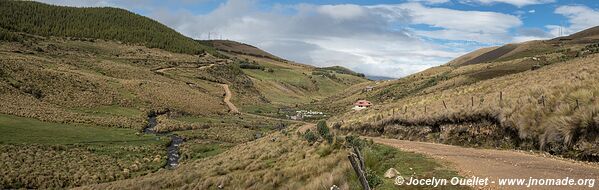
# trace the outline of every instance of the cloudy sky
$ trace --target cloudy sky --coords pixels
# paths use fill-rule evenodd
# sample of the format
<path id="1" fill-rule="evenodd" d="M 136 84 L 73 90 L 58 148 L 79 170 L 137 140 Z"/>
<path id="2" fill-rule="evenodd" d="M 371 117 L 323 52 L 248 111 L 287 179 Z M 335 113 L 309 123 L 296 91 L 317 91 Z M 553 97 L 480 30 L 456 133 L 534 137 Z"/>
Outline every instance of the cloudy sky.
<path id="1" fill-rule="evenodd" d="M 314 0 L 115 0 L 40 0 L 52 4 L 83 7 L 111 6 L 123 8 L 157 20 L 187 36 L 197 39 L 220 38 L 238 41 L 254 45 L 281 57 L 303 63 L 319 66 L 341 65 L 368 75 L 395 77 L 403 76 L 445 63 L 458 56 L 481 47 L 539 39 L 546 39 L 579 31 L 599 24 L 599 1 L 591 0 L 473 0 Z"/>

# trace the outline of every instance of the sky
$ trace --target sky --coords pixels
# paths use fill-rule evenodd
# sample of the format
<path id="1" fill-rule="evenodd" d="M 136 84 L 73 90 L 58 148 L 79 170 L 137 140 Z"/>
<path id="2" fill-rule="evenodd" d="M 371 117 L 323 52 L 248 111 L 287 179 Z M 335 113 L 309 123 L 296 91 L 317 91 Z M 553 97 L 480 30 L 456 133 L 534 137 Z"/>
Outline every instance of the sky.
<path id="1" fill-rule="evenodd" d="M 339 65 L 372 76 L 381 76 L 397 78 L 443 64 L 459 56 L 479 48 L 532 40 L 547 39 L 570 34 L 599 25 L 599 1 L 589 0 L 394 0 L 219 0 L 39 0 L 50 4 L 81 7 L 119 7 L 152 18 L 193 39 L 226 39 L 251 44 L 285 59 L 321 67 Z"/>

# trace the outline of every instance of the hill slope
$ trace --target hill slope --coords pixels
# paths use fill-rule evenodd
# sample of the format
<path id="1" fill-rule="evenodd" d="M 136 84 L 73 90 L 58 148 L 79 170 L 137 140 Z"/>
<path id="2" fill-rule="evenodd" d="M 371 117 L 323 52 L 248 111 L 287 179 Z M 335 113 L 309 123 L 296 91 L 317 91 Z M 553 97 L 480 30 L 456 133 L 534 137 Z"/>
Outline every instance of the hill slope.
<path id="1" fill-rule="evenodd" d="M 6 0 L 0 2 L 0 28 L 4 29 L 11 32 L 20 32 L 43 36 L 75 37 L 114 40 L 135 44 L 141 44 L 151 48 L 159 48 L 175 52 L 183 53 L 198 54 L 211 49 L 203 45 L 196 42 L 190 38 L 184 36 L 158 22 L 122 9 L 114 8 L 77 8 L 48 5 L 36 2 L 28 1 L 18 1 Z"/>
<path id="2" fill-rule="evenodd" d="M 536 41 L 508 45 L 483 53 L 468 60 L 486 60 L 466 64 L 438 66 L 398 80 L 371 84 L 375 89 L 369 92 L 363 91 L 364 84 L 345 91 L 351 96 L 338 96 L 327 99 L 319 104 L 323 107 L 341 107 L 343 114 L 330 120 L 338 123 L 341 129 L 366 134 L 386 135 L 402 139 L 441 142 L 458 145 L 540 150 L 554 154 L 577 159 L 599 161 L 599 125 L 598 102 L 599 90 L 596 85 L 599 55 L 599 44 L 587 36 L 596 36 L 595 30 L 588 30 L 573 36 L 584 36 L 585 40 L 558 42 L 554 40 Z M 359 112 L 350 111 L 351 105 L 357 99 L 371 100 L 376 105 L 371 109 Z M 468 61 L 460 60 L 449 63 L 468 63 Z"/>

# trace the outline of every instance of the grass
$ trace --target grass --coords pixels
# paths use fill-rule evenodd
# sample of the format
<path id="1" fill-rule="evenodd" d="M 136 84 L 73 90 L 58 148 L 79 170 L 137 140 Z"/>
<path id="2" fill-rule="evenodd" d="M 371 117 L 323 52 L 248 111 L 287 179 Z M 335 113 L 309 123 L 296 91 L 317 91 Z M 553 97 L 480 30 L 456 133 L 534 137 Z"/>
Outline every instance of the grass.
<path id="1" fill-rule="evenodd" d="M 200 159 L 209 157 L 217 155 L 224 152 L 235 145 L 235 144 L 223 142 L 206 140 L 191 140 L 181 145 L 181 156 L 182 160 L 189 160 Z"/>
<path id="2" fill-rule="evenodd" d="M 0 167 L 4 170 L 1 174 L 0 188 L 22 188 L 35 189 L 40 188 L 45 189 L 66 188 L 125 179 L 147 174 L 156 171 L 164 165 L 166 161 L 164 155 L 166 144 L 170 141 L 166 138 L 158 139 L 153 135 L 136 135 L 137 130 L 119 128 L 99 127 L 87 125 L 61 124 L 45 122 L 34 119 L 0 114 L 0 149 L 3 153 L 0 157 Z"/>
<path id="3" fill-rule="evenodd" d="M 311 146 L 303 140 L 292 134 L 285 135 L 277 132 L 257 140 L 235 146 L 219 154 L 202 159 L 190 160 L 175 171 L 164 171 L 134 179 L 94 185 L 83 189 L 101 189 L 112 188 L 116 189 L 127 188 L 131 189 L 162 188 L 179 188 L 214 189 L 221 185 L 228 189 L 317 189 L 328 188 L 335 184 L 345 189 L 349 188 L 345 174 L 350 171 L 349 164 L 345 159 L 346 152 L 342 150 L 335 150 L 322 158 L 317 152 L 318 146 Z M 205 154 L 214 154 L 215 150 L 210 146 L 197 148 L 207 150 Z"/>
<path id="4" fill-rule="evenodd" d="M 409 152 L 405 152 L 385 145 L 373 144 L 369 144 L 362 149 L 362 153 L 364 157 L 366 167 L 374 172 L 378 176 L 383 179 L 383 183 L 374 188 L 381 190 L 392 189 L 398 189 L 398 186 L 394 185 L 394 179 L 388 179 L 383 177 L 384 173 L 390 168 L 394 168 L 399 171 L 400 175 L 407 179 L 410 177 L 414 177 L 422 179 L 425 178 L 451 179 L 453 177 L 459 176 L 456 172 L 448 168 L 442 164 L 430 158 L 423 155 Z M 360 185 L 355 174 L 351 173 L 349 178 L 353 180 L 351 186 L 355 187 L 359 187 Z M 433 187 L 426 187 L 418 186 L 414 187 L 408 186 L 401 186 L 401 189 L 427 189 Z M 443 189 L 469 189 L 465 187 L 444 186 Z"/>
<path id="5" fill-rule="evenodd" d="M 599 55 L 593 54 L 556 63 L 556 55 L 547 55 L 547 62 L 554 62 L 535 70 L 526 67 L 533 64 L 531 58 L 450 68 L 443 66 L 412 75 L 392 82 L 379 84 L 373 92 L 363 93 L 358 92 L 351 96 L 358 98 L 374 99 L 375 106 L 370 109 L 357 112 L 348 111 L 331 119 L 330 122 L 344 123 L 341 128 L 370 135 L 383 134 L 403 139 L 432 141 L 457 145 L 498 148 L 512 148 L 528 150 L 539 150 L 570 158 L 591 161 L 598 161 L 597 147 L 590 145 L 597 142 L 598 95 L 599 90 L 596 84 L 599 67 L 596 63 L 599 59 Z M 407 96 L 396 96 L 414 89 L 420 89 Z M 424 83 L 434 79 L 434 83 Z M 419 88 L 418 84 L 427 84 Z M 448 78 L 437 77 L 444 75 Z"/>
<path id="6" fill-rule="evenodd" d="M 44 122 L 34 119 L 0 114 L 0 142 L 7 144 L 44 144 L 48 145 L 55 144 L 104 144 L 123 143 L 144 144 L 149 142 L 152 143 L 156 141 L 154 136 L 150 135 L 139 136 L 134 134 L 137 131 L 130 129 L 99 127 L 94 127 L 86 125 L 60 124 Z"/>
<path id="7" fill-rule="evenodd" d="M 112 115 L 130 117 L 134 117 L 146 114 L 137 109 L 118 106 L 112 105 L 114 106 L 102 106 L 94 108 L 86 108 L 76 110 L 81 112 L 86 113 L 93 114 L 101 116 L 110 116 Z"/>

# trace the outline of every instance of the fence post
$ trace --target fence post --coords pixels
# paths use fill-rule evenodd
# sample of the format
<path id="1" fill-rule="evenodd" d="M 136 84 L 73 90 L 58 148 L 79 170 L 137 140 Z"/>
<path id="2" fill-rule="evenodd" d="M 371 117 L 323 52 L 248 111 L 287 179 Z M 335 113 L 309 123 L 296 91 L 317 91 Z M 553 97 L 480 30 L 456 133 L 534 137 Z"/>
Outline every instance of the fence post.
<path id="1" fill-rule="evenodd" d="M 471 100 L 471 107 L 474 107 L 474 98 L 472 95 Z"/>
<path id="2" fill-rule="evenodd" d="M 424 108 L 424 112 L 427 113 L 427 106 L 425 104 Z"/>
<path id="3" fill-rule="evenodd" d="M 447 108 L 446 104 L 444 100 L 442 100 L 444 108 L 447 110 Z"/>
<path id="4" fill-rule="evenodd" d="M 579 101 L 580 100 L 576 99 L 576 105 L 575 110 L 579 108 Z"/>
<path id="5" fill-rule="evenodd" d="M 348 159 L 349 159 L 352 166 L 352 167 L 357 175 L 362 186 L 363 190 L 370 190 L 370 187 L 366 178 L 365 173 L 365 168 L 363 159 L 360 152 L 359 151 L 355 146 L 353 149 L 355 153 L 351 153 L 348 155 Z"/>
<path id="6" fill-rule="evenodd" d="M 545 106 L 545 98 L 543 94 L 541 98 L 541 102 L 543 106 L 544 108 Z"/>

